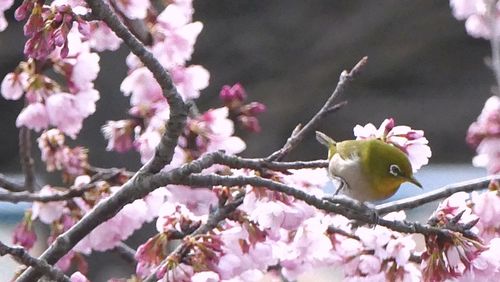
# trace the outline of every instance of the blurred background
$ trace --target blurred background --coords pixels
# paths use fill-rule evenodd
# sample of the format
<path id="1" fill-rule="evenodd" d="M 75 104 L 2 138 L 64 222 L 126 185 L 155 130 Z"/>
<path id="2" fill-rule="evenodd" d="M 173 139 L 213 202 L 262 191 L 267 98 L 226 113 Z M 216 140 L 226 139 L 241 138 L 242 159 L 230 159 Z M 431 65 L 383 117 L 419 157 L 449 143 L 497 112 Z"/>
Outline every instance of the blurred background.
<path id="1" fill-rule="evenodd" d="M 348 100 L 348 105 L 327 118 L 320 129 L 337 140 L 353 139 L 352 128 L 357 124 L 374 123 L 377 127 L 386 117 L 394 117 L 397 123 L 424 130 L 433 152 L 431 166 L 416 175 L 429 188 L 486 174 L 480 169 L 474 169 L 469 165 L 474 152 L 466 146 L 464 139 L 467 128 L 480 112 L 485 101 L 491 94 L 494 78 L 486 63 L 490 52 L 489 42 L 469 37 L 465 32 L 464 23 L 453 18 L 448 1 L 403 1 L 317 0 L 259 1 L 239 0 L 195 1 L 195 20 L 203 21 L 204 29 L 198 39 L 192 63 L 202 65 L 211 72 L 210 86 L 204 90 L 197 103 L 201 110 L 219 106 L 218 93 L 223 85 L 241 82 L 249 94 L 249 100 L 262 102 L 269 108 L 261 117 L 262 132 L 258 134 L 241 133 L 249 148 L 241 155 L 256 157 L 266 156 L 280 147 L 298 123 L 305 123 L 320 108 L 336 86 L 341 70 L 349 69 L 364 55 L 369 57 L 369 65 L 340 100 Z M 93 165 L 138 168 L 139 158 L 136 153 L 120 154 L 105 151 L 106 143 L 99 130 L 106 120 L 125 118 L 128 101 L 119 91 L 119 86 L 127 71 L 124 59 L 128 52 L 123 46 L 119 52 L 101 54 L 101 71 L 96 84 L 101 94 L 96 114 L 86 120 L 77 142 L 90 148 L 90 161 Z M 16 118 L 22 107 L 22 101 L 11 102 L 0 98 L 0 112 L 2 139 L 0 150 L 0 173 L 19 173 Z M 6 12 L 10 24 L 6 31 L 0 34 L 0 78 L 15 68 L 23 56 L 24 39 L 21 25 L 12 19 L 13 9 Z M 316 159 L 325 157 L 324 151 L 310 135 L 288 159 Z M 0 211 L 0 224 L 8 225 L 21 217 L 19 206 L 9 206 Z M 37 167 L 42 171 L 43 165 L 37 160 Z M 415 189 L 400 189 L 409 193 Z M 0 240 L 8 241 L 0 234 Z"/>

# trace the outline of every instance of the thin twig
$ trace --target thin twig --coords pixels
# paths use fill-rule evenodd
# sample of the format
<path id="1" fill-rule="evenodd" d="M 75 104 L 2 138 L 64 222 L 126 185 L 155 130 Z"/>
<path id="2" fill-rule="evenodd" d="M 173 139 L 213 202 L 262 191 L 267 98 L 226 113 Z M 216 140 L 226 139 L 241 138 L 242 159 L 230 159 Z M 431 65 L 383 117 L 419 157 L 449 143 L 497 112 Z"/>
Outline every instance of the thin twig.
<path id="1" fill-rule="evenodd" d="M 236 195 L 233 201 L 217 208 L 215 211 L 210 214 L 208 219 L 206 223 L 202 225 L 191 234 L 186 234 L 184 235 L 192 237 L 208 233 L 219 225 L 219 223 L 231 215 L 243 202 L 245 194 L 244 192 L 239 193 L 241 194 Z M 152 274 L 142 281 L 149 282 L 157 281 L 156 273 L 159 267 L 161 267 L 171 256 L 175 255 L 179 255 L 181 259 L 189 250 L 184 244 L 180 244 L 176 249 L 170 253 L 169 257 L 160 263 L 156 269 L 152 273 Z M 183 251 L 185 254 L 183 255 Z"/>
<path id="2" fill-rule="evenodd" d="M 24 192 L 12 193 L 0 193 L 0 201 L 15 203 L 22 202 L 34 202 L 34 201 L 47 203 L 45 202 L 63 201 L 82 196 L 86 192 L 94 188 L 96 185 L 92 185 L 81 188 L 69 190 L 60 194 L 46 195 L 41 195 L 37 193 Z"/>
<path id="3" fill-rule="evenodd" d="M 32 192 L 34 191 L 34 161 L 31 155 L 31 138 L 30 129 L 24 126 L 20 128 L 19 135 L 19 151 L 21 167 L 23 172 L 25 176 L 25 180 L 24 187 L 27 191 Z"/>
<path id="4" fill-rule="evenodd" d="M 43 260 L 37 259 L 29 255 L 25 249 L 21 247 L 10 247 L 4 244 L 0 240 L 0 256 L 10 255 L 18 262 L 36 269 L 53 280 L 58 281 L 70 282 L 70 280 L 63 272 L 47 263 L 47 262 Z"/>
<path id="5" fill-rule="evenodd" d="M 124 171 L 116 169 L 110 169 L 97 172 L 92 178 L 90 183 L 78 187 L 72 186 L 66 191 L 62 191 L 58 194 L 48 195 L 41 195 L 37 193 L 31 193 L 26 191 L 14 193 L 0 193 L 0 201 L 15 203 L 22 202 L 34 202 L 34 201 L 47 203 L 45 202 L 62 201 L 69 200 L 76 197 L 81 197 L 85 193 L 95 188 L 98 181 L 108 181 Z"/>
<path id="6" fill-rule="evenodd" d="M 489 183 L 493 180 L 500 180 L 500 175 L 494 175 L 492 176 L 484 177 L 448 185 L 430 192 L 416 196 L 382 204 L 375 206 L 379 214 L 383 214 L 406 209 L 412 209 L 437 200 L 448 197 L 458 192 L 470 192 L 487 188 Z"/>
<path id="7" fill-rule="evenodd" d="M 328 167 L 328 160 L 301 161 L 287 162 L 277 162 L 269 161 L 266 159 L 257 159 L 243 158 L 236 156 L 230 155 L 226 155 L 220 152 L 216 152 L 214 155 L 215 159 L 214 162 L 218 164 L 222 164 L 236 169 L 243 168 L 253 169 L 255 170 L 268 169 L 276 171 L 286 171 L 292 169 L 317 168 L 324 168 Z"/>
<path id="8" fill-rule="evenodd" d="M 316 114 L 297 134 L 293 134 L 286 142 L 283 147 L 266 158 L 269 161 L 279 161 L 297 146 L 304 138 L 308 134 L 314 131 L 326 115 L 336 110 L 345 104 L 345 102 L 341 102 L 335 106 L 334 103 L 335 99 L 343 93 L 349 84 L 362 70 L 366 66 L 368 59 L 367 57 L 363 57 L 352 69 L 350 72 L 346 71 L 343 71 L 340 76 L 339 81 L 334 91 L 320 110 Z"/>
<path id="9" fill-rule="evenodd" d="M 135 268 L 137 262 L 135 258 L 135 256 L 136 250 L 135 250 L 123 242 L 114 248 L 114 251 L 118 253 L 123 260 L 130 264 Z"/>

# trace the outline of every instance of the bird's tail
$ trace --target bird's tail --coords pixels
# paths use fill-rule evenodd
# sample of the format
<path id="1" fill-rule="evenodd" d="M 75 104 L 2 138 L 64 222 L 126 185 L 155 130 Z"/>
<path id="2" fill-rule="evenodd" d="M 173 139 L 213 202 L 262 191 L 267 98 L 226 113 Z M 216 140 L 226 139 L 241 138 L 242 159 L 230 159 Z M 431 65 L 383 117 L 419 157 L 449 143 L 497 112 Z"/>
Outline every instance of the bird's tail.
<path id="1" fill-rule="evenodd" d="M 330 160 L 336 152 L 336 142 L 331 138 L 325 134 L 319 131 L 316 131 L 316 137 L 317 141 L 328 148 L 328 159 Z"/>

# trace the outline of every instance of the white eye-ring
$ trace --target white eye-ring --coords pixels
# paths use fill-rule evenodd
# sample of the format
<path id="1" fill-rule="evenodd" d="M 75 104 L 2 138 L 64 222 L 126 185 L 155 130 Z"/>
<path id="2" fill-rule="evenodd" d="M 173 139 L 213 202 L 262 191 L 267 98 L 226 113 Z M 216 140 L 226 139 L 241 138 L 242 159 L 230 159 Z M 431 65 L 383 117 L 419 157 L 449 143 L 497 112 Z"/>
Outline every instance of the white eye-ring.
<path id="1" fill-rule="evenodd" d="M 398 165 L 394 164 L 393 164 L 391 165 L 390 165 L 389 169 L 389 173 L 393 175 L 393 176 L 397 176 L 401 175 L 401 171 Z"/>

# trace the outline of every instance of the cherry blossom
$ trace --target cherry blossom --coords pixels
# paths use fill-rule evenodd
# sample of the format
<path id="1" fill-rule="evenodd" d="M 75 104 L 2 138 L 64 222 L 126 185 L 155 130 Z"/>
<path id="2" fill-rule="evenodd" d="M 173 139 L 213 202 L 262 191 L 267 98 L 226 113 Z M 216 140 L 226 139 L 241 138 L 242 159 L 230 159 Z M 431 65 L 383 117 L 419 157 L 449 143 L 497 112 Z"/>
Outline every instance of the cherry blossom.
<path id="1" fill-rule="evenodd" d="M 18 73 L 10 73 L 5 76 L 1 84 L 1 91 L 2 95 L 5 99 L 12 100 L 17 100 L 22 97 L 23 94 L 28 87 L 28 83 L 29 75 L 24 72 Z"/>
<path id="2" fill-rule="evenodd" d="M 4 16 L 4 12 L 10 8 L 14 3 L 14 0 L 5 0 L 0 2 L 0 32 L 6 29 L 8 24 Z"/>
<path id="3" fill-rule="evenodd" d="M 453 14 L 457 19 L 466 21 L 465 24 L 467 33 L 472 36 L 478 38 L 490 39 L 493 37 L 493 33 L 500 25 L 498 13 L 500 6 L 497 4 L 492 4 L 484 0 L 450 0 L 450 4 Z"/>
<path id="4" fill-rule="evenodd" d="M 138 0 L 117 0 L 115 3 L 118 9 L 127 17 L 131 19 L 142 19 L 146 17 L 147 11 L 150 5 L 150 1 Z"/>
<path id="5" fill-rule="evenodd" d="M 73 282 L 89 282 L 89 281 L 83 274 L 78 271 L 74 273 L 70 276 L 70 281 Z"/>
<path id="6" fill-rule="evenodd" d="M 32 219 L 36 219 L 39 218 L 43 223 L 50 224 L 54 221 L 59 219 L 63 215 L 66 204 L 64 201 L 55 201 L 46 203 L 40 202 L 34 202 L 32 209 Z M 46 185 L 40 191 L 40 196 L 45 196 L 52 195 L 60 193 L 59 191 L 50 186 Z"/>
<path id="7" fill-rule="evenodd" d="M 48 127 L 49 123 L 49 119 L 46 107 L 41 103 L 32 103 L 22 110 L 18 116 L 16 120 L 16 126 L 18 127 L 25 126 L 36 131 L 39 131 L 43 129 Z"/>
<path id="8" fill-rule="evenodd" d="M 478 154 L 473 160 L 473 165 L 481 167 L 486 167 L 489 174 L 494 174 L 500 172 L 500 98 L 496 96 L 492 96 L 487 100 L 481 113 L 475 122 L 471 124 L 468 131 L 466 141 L 474 148 L 475 148 Z"/>

